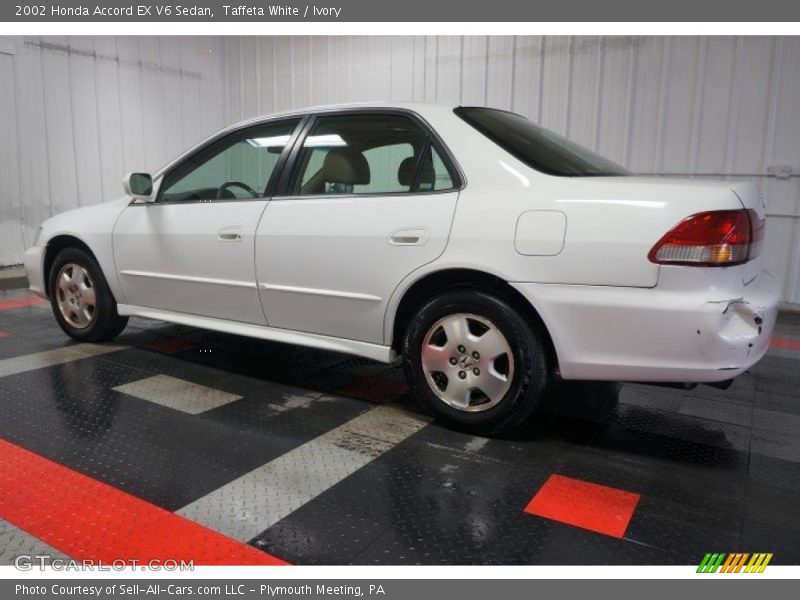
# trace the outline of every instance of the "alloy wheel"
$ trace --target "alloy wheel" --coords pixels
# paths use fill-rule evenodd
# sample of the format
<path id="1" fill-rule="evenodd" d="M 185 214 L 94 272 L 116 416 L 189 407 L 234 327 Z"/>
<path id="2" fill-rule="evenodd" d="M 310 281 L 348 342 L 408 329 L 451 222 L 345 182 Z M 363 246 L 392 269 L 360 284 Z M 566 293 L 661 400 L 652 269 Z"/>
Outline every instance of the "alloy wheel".
<path id="1" fill-rule="evenodd" d="M 96 312 L 96 298 L 95 285 L 88 271 L 80 265 L 75 263 L 67 263 L 60 270 L 56 278 L 56 299 L 60 313 L 70 326 L 79 329 L 84 329 L 93 323 Z"/>
<path id="2" fill-rule="evenodd" d="M 498 404 L 505 396 L 512 384 L 514 372 L 514 362 L 512 350 L 506 338 L 496 326 L 486 318 L 471 313 L 458 313 L 439 319 L 428 331 L 424 338 L 421 354 L 422 367 L 429 385 L 433 392 L 450 407 L 464 412 L 478 412 L 490 409 Z"/>

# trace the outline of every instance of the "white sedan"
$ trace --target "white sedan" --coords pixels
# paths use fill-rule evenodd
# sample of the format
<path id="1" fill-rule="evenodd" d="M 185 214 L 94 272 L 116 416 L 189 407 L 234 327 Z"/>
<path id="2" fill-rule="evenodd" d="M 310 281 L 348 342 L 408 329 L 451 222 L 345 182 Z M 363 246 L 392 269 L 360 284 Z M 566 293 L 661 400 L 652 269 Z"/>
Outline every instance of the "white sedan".
<path id="1" fill-rule="evenodd" d="M 751 183 L 642 178 L 516 114 L 495 109 L 418 104 L 354 104 L 300 110 L 257 118 L 223 130 L 153 174 L 135 173 L 124 178 L 125 196 L 115 201 L 70 211 L 47 220 L 24 258 L 32 291 L 50 298 L 56 320 L 68 335 L 80 341 L 105 342 L 123 331 L 129 315 L 354 354 L 389 363 L 401 358 L 414 396 L 441 421 L 470 432 L 491 433 L 514 427 L 531 415 L 549 379 L 725 384 L 757 362 L 767 350 L 779 296 L 774 278 L 762 270 L 759 254 L 764 232 L 764 204 Z"/>

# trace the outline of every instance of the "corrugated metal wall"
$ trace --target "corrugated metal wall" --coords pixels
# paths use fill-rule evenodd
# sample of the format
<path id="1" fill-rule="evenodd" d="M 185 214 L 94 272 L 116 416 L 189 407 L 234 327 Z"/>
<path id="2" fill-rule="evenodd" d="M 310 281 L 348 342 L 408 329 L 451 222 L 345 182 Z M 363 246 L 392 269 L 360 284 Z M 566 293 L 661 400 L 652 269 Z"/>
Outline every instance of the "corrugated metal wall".
<path id="1" fill-rule="evenodd" d="M 222 38 L 162 37 L 79 37 L 30 37 L 0 38 L 0 265 L 18 263 L 23 249 L 30 244 L 34 231 L 47 216 L 78 206 L 92 204 L 122 196 L 121 177 L 130 170 L 154 170 L 190 145 L 226 124 Z"/>
<path id="2" fill-rule="evenodd" d="M 800 304 L 800 110 L 800 38 L 715 37 L 246 37 L 225 39 L 229 120 L 301 106 L 345 101 L 382 99 L 451 102 L 494 106 L 518 111 L 642 173 L 754 178 L 767 198 L 769 210 L 768 241 L 764 251 L 767 266 L 782 279 L 784 300 Z M 781 165 L 791 165 L 795 174 L 787 178 L 770 177 L 769 170 Z"/>
<path id="3" fill-rule="evenodd" d="M 756 180 L 768 201 L 770 219 L 765 255 L 768 268 L 780 276 L 784 301 L 800 302 L 800 38 L 718 37 L 248 37 L 125 37 L 0 38 L 0 205 L 0 265 L 17 262 L 34 229 L 48 214 L 118 196 L 120 175 L 131 169 L 152 169 L 223 124 L 260 113 L 321 103 L 381 99 L 456 102 L 496 106 L 516 110 L 643 173 L 748 178 Z M 770 176 L 771 169 L 788 164 L 794 173 L 786 179 Z"/>

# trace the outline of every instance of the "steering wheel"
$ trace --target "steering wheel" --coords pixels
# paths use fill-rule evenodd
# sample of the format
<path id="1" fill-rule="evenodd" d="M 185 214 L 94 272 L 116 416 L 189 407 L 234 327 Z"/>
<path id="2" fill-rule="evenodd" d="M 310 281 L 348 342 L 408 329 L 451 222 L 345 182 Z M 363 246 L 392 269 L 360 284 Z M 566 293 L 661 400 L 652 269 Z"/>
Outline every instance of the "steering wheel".
<path id="1" fill-rule="evenodd" d="M 237 181 L 231 181 L 223 184 L 218 190 L 217 199 L 223 199 L 223 194 L 228 188 L 233 187 L 238 187 L 245 190 L 249 193 L 251 198 L 256 198 L 261 197 L 259 193 L 245 183 Z"/>

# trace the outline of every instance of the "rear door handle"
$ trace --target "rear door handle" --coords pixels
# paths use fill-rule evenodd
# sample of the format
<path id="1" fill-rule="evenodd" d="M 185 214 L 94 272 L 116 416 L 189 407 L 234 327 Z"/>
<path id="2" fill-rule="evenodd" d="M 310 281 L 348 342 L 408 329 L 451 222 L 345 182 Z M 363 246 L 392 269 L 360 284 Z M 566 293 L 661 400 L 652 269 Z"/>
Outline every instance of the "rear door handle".
<path id="1" fill-rule="evenodd" d="M 217 238 L 220 241 L 241 241 L 242 237 L 241 232 L 239 228 L 226 228 L 219 231 Z"/>
<path id="2" fill-rule="evenodd" d="M 410 228 L 396 231 L 390 235 L 389 242 L 393 245 L 422 245 L 426 243 L 428 238 L 428 234 L 426 228 Z"/>

